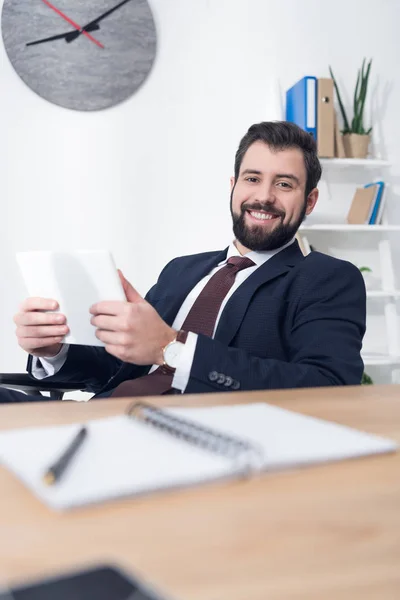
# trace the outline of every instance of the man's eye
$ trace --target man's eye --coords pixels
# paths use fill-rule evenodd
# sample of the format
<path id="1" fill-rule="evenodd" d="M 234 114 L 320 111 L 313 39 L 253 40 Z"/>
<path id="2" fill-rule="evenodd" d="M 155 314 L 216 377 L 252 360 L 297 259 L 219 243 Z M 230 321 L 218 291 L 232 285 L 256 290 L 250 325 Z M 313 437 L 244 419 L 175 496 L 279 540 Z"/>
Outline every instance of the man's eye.
<path id="1" fill-rule="evenodd" d="M 251 182 L 249 183 L 254 183 L 258 182 L 258 179 L 254 177 L 249 177 L 245 179 L 247 180 L 245 181 Z"/>
<path id="2" fill-rule="evenodd" d="M 283 187 L 291 189 L 289 188 L 293 187 L 287 182 L 285 182 L 281 181 L 283 182 L 278 182 L 279 187 L 280 186 L 284 186 Z"/>

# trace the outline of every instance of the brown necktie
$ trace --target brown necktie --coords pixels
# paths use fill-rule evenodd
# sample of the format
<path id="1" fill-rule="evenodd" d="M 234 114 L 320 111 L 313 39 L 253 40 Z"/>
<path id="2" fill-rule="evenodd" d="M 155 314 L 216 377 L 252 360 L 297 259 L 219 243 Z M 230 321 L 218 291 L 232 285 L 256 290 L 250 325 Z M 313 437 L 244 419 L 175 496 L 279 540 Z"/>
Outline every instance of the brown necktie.
<path id="1" fill-rule="evenodd" d="M 192 306 L 181 328 L 183 330 L 201 334 L 212 337 L 216 321 L 220 308 L 225 297 L 234 283 L 237 272 L 254 265 L 253 261 L 245 257 L 234 256 L 228 259 L 227 264 L 216 272 L 209 280 Z M 171 389 L 173 375 L 162 366 L 151 373 L 136 379 L 123 382 L 112 392 L 112 397 L 158 395 L 166 393 Z"/>

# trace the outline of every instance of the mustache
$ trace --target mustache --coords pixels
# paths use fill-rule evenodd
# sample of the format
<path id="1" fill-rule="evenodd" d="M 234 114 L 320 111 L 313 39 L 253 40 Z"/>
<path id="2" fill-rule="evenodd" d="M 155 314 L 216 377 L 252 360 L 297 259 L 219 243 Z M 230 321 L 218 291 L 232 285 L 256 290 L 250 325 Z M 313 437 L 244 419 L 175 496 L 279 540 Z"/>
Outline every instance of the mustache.
<path id="1" fill-rule="evenodd" d="M 241 212 L 243 213 L 246 211 L 264 211 L 277 216 L 284 218 L 285 216 L 285 212 L 276 208 L 272 203 L 267 202 L 265 203 L 256 202 L 251 204 L 249 203 L 244 203 L 241 207 Z"/>

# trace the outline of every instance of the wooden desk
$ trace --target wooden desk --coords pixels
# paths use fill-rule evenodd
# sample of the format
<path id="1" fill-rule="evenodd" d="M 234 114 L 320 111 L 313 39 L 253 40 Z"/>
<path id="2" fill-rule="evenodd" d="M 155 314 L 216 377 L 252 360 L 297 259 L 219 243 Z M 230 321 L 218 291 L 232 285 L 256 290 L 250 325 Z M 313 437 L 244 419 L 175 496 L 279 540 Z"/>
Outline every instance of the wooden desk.
<path id="1" fill-rule="evenodd" d="M 11 583 L 25 578 L 46 575 L 52 571 L 78 566 L 88 561 L 113 561 L 144 575 L 174 597 L 183 600 L 363 600 L 400 598 L 400 453 L 263 476 L 248 482 L 221 483 L 180 492 L 167 493 L 117 502 L 59 515 L 52 512 L 39 502 L 6 469 L 0 468 L 0 577 Z M 248 393 L 183 397 L 169 396 L 158 404 L 182 401 L 189 405 L 263 401 L 400 440 L 400 386 L 367 386 L 363 387 Z M 130 401 L 122 399 L 75 403 L 69 402 L 26 405 L 1 405 L 0 410 L 0 428 L 7 429 L 20 426 L 67 423 L 121 413 Z"/>

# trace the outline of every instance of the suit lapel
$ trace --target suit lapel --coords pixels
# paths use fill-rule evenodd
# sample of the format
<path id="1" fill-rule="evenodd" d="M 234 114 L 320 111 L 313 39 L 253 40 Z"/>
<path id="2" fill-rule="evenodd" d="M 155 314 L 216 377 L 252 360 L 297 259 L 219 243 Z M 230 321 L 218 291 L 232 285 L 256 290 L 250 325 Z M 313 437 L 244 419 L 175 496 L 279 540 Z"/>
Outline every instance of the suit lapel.
<path id="1" fill-rule="evenodd" d="M 252 297 L 259 287 L 272 280 L 288 272 L 295 265 L 304 258 L 297 242 L 297 240 L 286 249 L 281 251 L 268 260 L 243 282 L 230 298 L 223 311 L 216 331 L 215 338 L 227 345 L 231 342 L 240 326 Z"/>
<path id="2" fill-rule="evenodd" d="M 179 310 L 187 296 L 197 283 L 218 265 L 222 261 L 226 259 L 227 253 L 227 248 L 220 252 L 213 253 L 211 257 L 209 257 L 205 260 L 201 260 L 189 267 L 184 267 L 179 275 L 179 288 L 170 291 L 171 293 L 162 298 L 156 306 L 157 310 L 164 320 L 171 326 Z"/>

